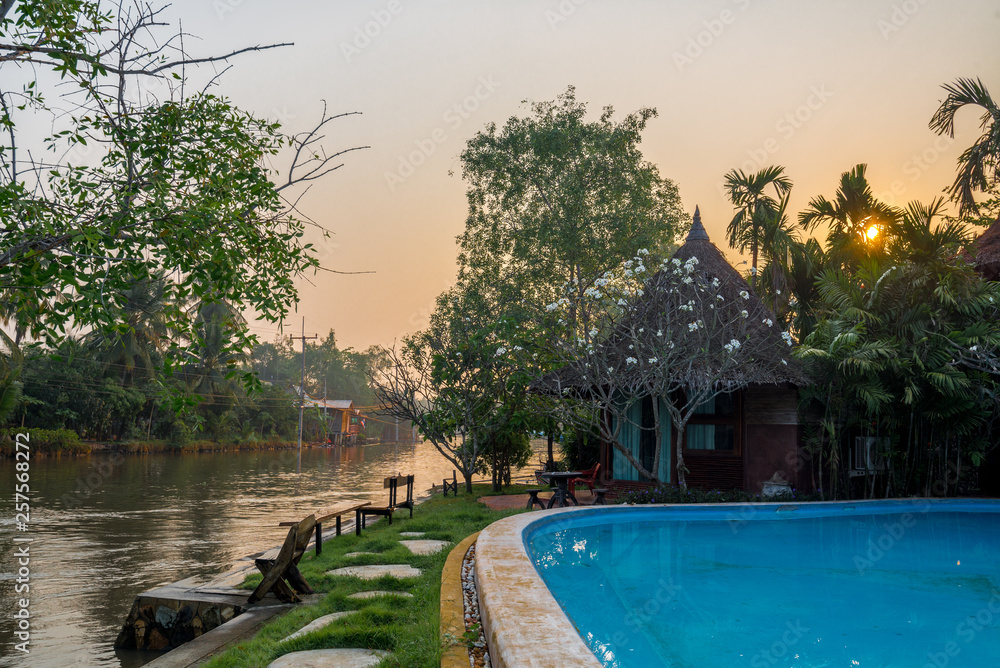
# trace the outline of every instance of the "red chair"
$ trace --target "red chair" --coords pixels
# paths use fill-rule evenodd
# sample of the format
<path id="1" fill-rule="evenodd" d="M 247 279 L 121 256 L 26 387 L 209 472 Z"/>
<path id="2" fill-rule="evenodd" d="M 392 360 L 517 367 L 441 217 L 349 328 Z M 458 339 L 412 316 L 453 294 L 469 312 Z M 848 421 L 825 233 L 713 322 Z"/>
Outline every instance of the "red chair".
<path id="1" fill-rule="evenodd" d="M 592 493 L 593 492 L 600 468 L 600 463 L 597 463 L 591 468 L 581 472 L 580 477 L 570 479 L 568 483 L 568 490 L 571 494 L 575 494 L 575 485 L 577 484 L 586 485 Z"/>

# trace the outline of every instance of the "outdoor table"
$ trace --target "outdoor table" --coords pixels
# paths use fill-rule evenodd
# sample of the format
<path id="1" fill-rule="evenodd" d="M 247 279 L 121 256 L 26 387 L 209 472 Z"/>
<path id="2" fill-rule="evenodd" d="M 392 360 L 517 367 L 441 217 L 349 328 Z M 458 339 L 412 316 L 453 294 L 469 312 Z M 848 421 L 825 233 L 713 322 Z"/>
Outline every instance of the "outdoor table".
<path id="1" fill-rule="evenodd" d="M 567 507 L 567 499 L 572 500 L 574 505 L 580 505 L 575 497 L 568 489 L 568 484 L 569 480 L 581 476 L 581 471 L 561 471 L 559 472 L 548 472 L 540 474 L 541 477 L 551 482 L 555 482 L 556 486 L 554 493 L 549 502 L 547 508 L 551 508 L 555 506 L 562 507 Z"/>

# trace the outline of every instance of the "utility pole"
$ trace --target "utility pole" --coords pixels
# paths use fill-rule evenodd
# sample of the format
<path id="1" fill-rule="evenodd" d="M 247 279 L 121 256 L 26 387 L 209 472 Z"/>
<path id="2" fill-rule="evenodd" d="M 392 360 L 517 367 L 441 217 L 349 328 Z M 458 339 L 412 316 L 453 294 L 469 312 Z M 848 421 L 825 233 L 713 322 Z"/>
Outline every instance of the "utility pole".
<path id="1" fill-rule="evenodd" d="M 305 390 L 304 386 L 305 364 L 305 343 L 306 339 L 318 339 L 318 334 L 307 338 L 304 333 L 304 315 L 302 321 L 302 335 L 299 337 L 290 336 L 293 340 L 297 338 L 302 340 L 302 372 L 300 384 L 300 402 L 298 433 L 297 473 L 301 473 L 301 464 L 302 442 L 304 415 L 304 410 Z"/>

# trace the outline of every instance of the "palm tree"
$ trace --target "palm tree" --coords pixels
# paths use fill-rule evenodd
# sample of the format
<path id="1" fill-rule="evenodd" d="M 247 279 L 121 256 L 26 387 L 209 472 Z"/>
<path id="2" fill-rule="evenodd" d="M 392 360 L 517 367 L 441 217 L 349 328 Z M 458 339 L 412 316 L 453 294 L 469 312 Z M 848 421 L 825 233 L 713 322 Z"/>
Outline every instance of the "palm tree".
<path id="1" fill-rule="evenodd" d="M 921 263 L 939 259 L 954 253 L 957 248 L 970 241 L 970 236 L 967 226 L 958 221 L 935 225 L 934 220 L 943 215 L 946 200 L 942 197 L 937 197 L 928 206 L 916 201 L 909 203 L 898 222 L 897 233 L 890 246 L 889 255 L 897 261 Z"/>
<path id="2" fill-rule="evenodd" d="M 106 370 L 114 366 L 120 368 L 121 381 L 124 386 L 129 379 L 134 381 L 137 374 L 151 379 L 155 374 L 154 352 L 160 350 L 168 332 L 165 293 L 166 280 L 161 274 L 137 281 L 121 294 L 121 324 L 114 332 L 96 331 L 87 336 L 87 347 L 98 352 Z"/>
<path id="3" fill-rule="evenodd" d="M 866 164 L 858 164 L 852 170 L 843 173 L 833 201 L 827 200 L 823 195 L 813 198 L 805 210 L 799 214 L 799 224 L 810 232 L 823 223 L 829 224 L 830 228 L 827 239 L 827 254 L 832 263 L 850 271 L 857 267 L 863 260 L 876 256 L 885 245 L 885 239 L 895 234 L 898 211 L 876 199 L 866 178 Z M 869 235 L 869 230 L 874 228 L 878 231 L 873 240 Z"/>
<path id="4" fill-rule="evenodd" d="M 949 191 L 953 199 L 958 202 L 960 215 L 977 214 L 978 208 L 973 196 L 974 191 L 986 191 L 1000 179 L 1000 121 L 1000 107 L 993 100 L 980 79 L 959 78 L 954 83 L 941 86 L 948 94 L 929 122 L 929 127 L 940 135 L 946 134 L 953 139 L 955 116 L 958 110 L 967 105 L 977 105 L 984 109 L 980 122 L 983 133 L 972 146 L 965 150 L 958 160 L 958 176 Z"/>
<path id="5" fill-rule="evenodd" d="M 765 239 L 765 233 L 769 226 L 780 217 L 781 201 L 786 198 L 792 186 L 791 180 L 784 174 L 784 166 L 771 166 L 753 174 L 747 174 L 740 170 L 732 170 L 725 175 L 725 186 L 731 201 L 738 209 L 727 229 L 727 236 L 730 246 L 741 252 L 750 251 L 752 256 L 751 273 L 751 287 L 755 288 L 755 281 L 758 269 L 758 251 Z M 773 190 L 774 196 L 768 193 L 768 189 Z"/>

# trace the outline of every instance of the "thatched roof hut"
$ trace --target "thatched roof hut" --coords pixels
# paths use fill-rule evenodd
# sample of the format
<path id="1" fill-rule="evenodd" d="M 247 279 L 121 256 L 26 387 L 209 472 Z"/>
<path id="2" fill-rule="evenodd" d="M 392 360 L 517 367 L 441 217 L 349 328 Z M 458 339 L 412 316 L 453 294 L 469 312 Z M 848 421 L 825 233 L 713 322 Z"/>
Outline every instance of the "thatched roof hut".
<path id="1" fill-rule="evenodd" d="M 1000 279 L 1000 216 L 996 221 L 971 244 L 967 250 L 966 257 L 971 256 L 972 263 L 985 279 L 994 281 Z"/>
<path id="2" fill-rule="evenodd" d="M 740 488 L 759 493 L 764 482 L 779 472 L 794 485 L 806 482 L 798 480 L 802 455 L 799 445 L 796 387 L 809 382 L 792 354 L 787 335 L 782 333 L 773 314 L 708 237 L 697 208 L 691 229 L 684 243 L 667 264 L 647 280 L 643 294 L 630 305 L 608 341 L 607 366 L 614 368 L 616 386 L 629 385 L 629 374 L 641 376 L 642 357 L 636 332 L 672 331 L 679 350 L 692 351 L 690 359 L 671 358 L 695 384 L 709 382 L 726 392 L 703 403 L 687 425 L 682 442 L 688 484 L 710 488 Z M 650 471 L 657 447 L 661 454 L 657 476 L 662 482 L 675 479 L 671 464 L 679 435 L 673 428 L 662 431 L 659 445 L 649 429 L 657 410 L 648 395 L 620 412 L 623 426 L 617 443 Z M 602 445 L 601 463 L 606 486 L 643 484 L 643 478 L 620 449 L 607 442 Z M 534 390 L 556 394 L 570 388 L 584 392 L 602 382 L 572 363 L 535 382 Z M 678 280 L 677 267 L 690 263 L 695 267 L 687 277 Z M 659 424 L 671 424 L 669 416 L 661 407 Z M 694 321 L 714 324 L 692 332 Z M 730 348 L 735 340 L 744 342 L 737 353 Z M 728 354 L 698 354 L 703 350 L 724 352 Z M 633 365 L 622 363 L 633 355 Z"/>

